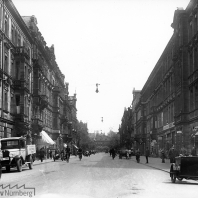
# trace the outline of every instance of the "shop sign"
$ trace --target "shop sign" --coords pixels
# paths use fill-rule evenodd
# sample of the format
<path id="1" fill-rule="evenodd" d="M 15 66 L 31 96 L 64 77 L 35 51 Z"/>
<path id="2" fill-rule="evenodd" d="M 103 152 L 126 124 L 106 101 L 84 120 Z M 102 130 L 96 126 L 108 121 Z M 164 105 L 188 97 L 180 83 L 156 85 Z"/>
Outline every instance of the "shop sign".
<path id="1" fill-rule="evenodd" d="M 164 126 L 163 125 L 163 130 L 165 130 L 169 129 L 169 124 L 168 124 Z"/>
<path id="2" fill-rule="evenodd" d="M 172 123 L 168 124 L 164 126 L 163 125 L 163 130 L 166 130 L 171 128 L 175 126 L 173 121 Z"/>
<path id="3" fill-rule="evenodd" d="M 181 134 L 183 132 L 181 131 L 177 131 L 177 134 Z"/>

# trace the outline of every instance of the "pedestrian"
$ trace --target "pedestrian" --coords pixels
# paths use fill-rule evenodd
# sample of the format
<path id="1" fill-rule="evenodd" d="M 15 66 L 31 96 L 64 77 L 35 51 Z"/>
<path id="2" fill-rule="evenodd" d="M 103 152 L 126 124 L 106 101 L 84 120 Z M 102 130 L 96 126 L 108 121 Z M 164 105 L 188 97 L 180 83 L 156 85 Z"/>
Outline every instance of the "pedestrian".
<path id="1" fill-rule="evenodd" d="M 40 159 L 42 163 L 45 155 L 45 151 L 43 146 L 40 150 Z"/>
<path id="2" fill-rule="evenodd" d="M 50 159 L 52 159 L 52 150 L 50 150 L 49 155 L 50 155 Z"/>
<path id="3" fill-rule="evenodd" d="M 109 151 L 111 157 L 112 153 L 112 147 Z"/>
<path id="4" fill-rule="evenodd" d="M 127 148 L 125 151 L 126 155 L 126 159 L 129 159 L 129 150 Z"/>
<path id="5" fill-rule="evenodd" d="M 131 159 L 132 153 L 131 149 L 129 149 L 129 159 Z"/>
<path id="6" fill-rule="evenodd" d="M 169 151 L 169 155 L 170 163 L 175 163 L 176 152 L 174 148 L 174 145 Z"/>
<path id="7" fill-rule="evenodd" d="M 47 152 L 47 159 L 51 158 L 50 157 L 50 149 L 48 149 Z"/>
<path id="8" fill-rule="evenodd" d="M 150 151 L 148 147 L 147 146 L 145 155 L 146 159 L 146 163 L 148 163 L 148 158 L 150 154 Z"/>
<path id="9" fill-rule="evenodd" d="M 195 147 L 193 147 L 191 153 L 192 156 L 197 156 Z"/>
<path id="10" fill-rule="evenodd" d="M 135 154 L 136 156 L 136 160 L 138 164 L 140 161 L 140 153 L 139 149 L 137 149 Z"/>
<path id="11" fill-rule="evenodd" d="M 165 157 L 165 152 L 163 148 L 160 152 L 161 152 L 162 163 L 165 163 L 165 159 L 166 155 Z"/>

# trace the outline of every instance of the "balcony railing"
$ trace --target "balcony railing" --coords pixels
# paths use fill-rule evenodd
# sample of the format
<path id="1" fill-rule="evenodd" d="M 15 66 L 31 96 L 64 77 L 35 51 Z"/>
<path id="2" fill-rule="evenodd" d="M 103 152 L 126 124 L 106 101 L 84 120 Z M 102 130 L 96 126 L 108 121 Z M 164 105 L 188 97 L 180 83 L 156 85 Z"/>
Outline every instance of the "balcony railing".
<path id="1" fill-rule="evenodd" d="M 15 56 L 16 55 L 18 55 L 25 56 L 28 60 L 30 57 L 29 52 L 27 48 L 24 47 L 26 46 L 19 46 L 21 47 L 16 47 L 14 51 Z"/>
<path id="2" fill-rule="evenodd" d="M 40 126 L 38 127 L 43 127 L 44 125 L 43 126 L 43 121 L 38 118 L 32 118 L 32 124 L 35 125 Z"/>
<path id="3" fill-rule="evenodd" d="M 28 81 L 24 80 L 14 80 L 13 83 L 13 85 L 12 85 L 14 89 L 24 89 L 25 88 L 29 90 L 30 88 Z"/>

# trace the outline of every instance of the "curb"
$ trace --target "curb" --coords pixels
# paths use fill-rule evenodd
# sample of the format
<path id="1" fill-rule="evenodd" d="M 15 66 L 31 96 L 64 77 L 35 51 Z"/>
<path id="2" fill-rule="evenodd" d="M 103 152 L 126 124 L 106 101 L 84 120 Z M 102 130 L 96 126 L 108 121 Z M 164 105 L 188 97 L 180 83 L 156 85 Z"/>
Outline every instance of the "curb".
<path id="1" fill-rule="evenodd" d="M 156 167 L 149 164 L 145 164 L 140 162 L 138 163 L 141 164 L 155 169 L 159 170 L 169 173 L 171 172 L 166 170 L 165 169 Z M 136 162 L 136 160 L 133 160 L 132 158 L 132 160 Z"/>
<path id="2" fill-rule="evenodd" d="M 38 158 L 38 159 L 33 162 L 33 166 L 40 165 L 40 164 L 46 164 L 46 163 L 54 162 L 54 160 L 53 159 L 44 159 L 42 163 Z M 76 156 L 74 156 L 72 155 L 72 156 L 70 156 L 70 160 L 71 158 L 75 158 Z M 61 161 L 62 162 L 62 160 L 61 159 L 59 160 L 58 161 Z M 57 161 L 57 160 L 56 161 Z"/>

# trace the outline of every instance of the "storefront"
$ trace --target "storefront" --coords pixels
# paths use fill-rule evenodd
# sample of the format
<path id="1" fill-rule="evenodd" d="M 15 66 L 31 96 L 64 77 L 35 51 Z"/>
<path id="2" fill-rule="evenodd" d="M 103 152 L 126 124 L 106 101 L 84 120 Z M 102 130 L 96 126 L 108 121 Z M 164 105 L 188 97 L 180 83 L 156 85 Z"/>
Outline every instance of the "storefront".
<path id="1" fill-rule="evenodd" d="M 170 148 L 174 145 L 175 145 L 176 142 L 175 137 L 176 139 L 175 132 L 175 127 L 174 122 L 173 122 L 168 124 L 168 122 L 164 127 L 163 125 L 163 130 L 160 131 L 160 133 L 158 133 L 158 150 L 164 149 L 167 153 L 168 152 Z"/>

